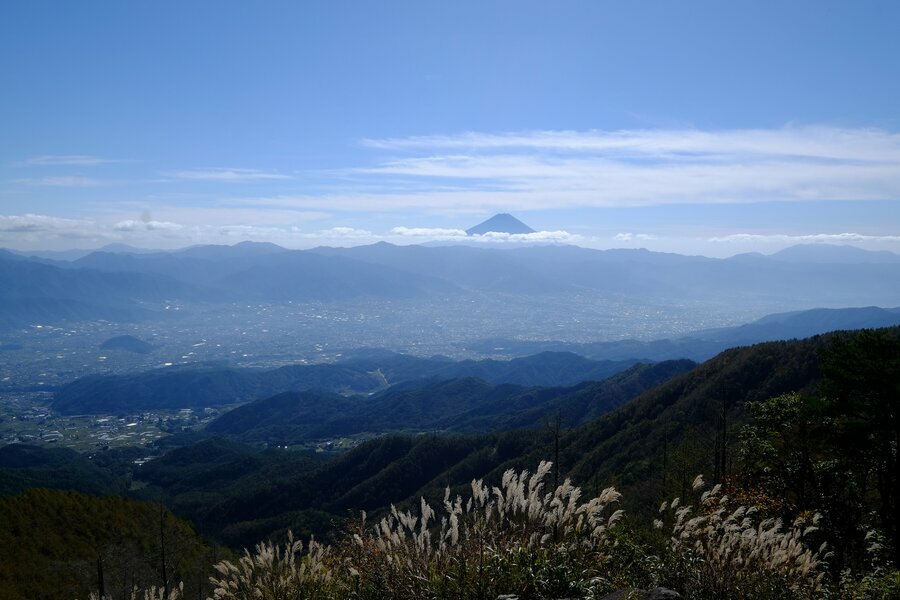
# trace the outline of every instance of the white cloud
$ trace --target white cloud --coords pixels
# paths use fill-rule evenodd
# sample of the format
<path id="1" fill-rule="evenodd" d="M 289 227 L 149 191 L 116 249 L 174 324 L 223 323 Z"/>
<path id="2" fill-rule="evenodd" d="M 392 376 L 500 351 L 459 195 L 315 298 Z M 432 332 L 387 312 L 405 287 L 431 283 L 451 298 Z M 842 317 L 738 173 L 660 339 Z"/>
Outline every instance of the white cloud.
<path id="1" fill-rule="evenodd" d="M 401 210 L 413 206 L 432 208 L 443 206 L 520 210 L 700 203 L 744 203 L 766 201 L 891 200 L 900 199 L 900 135 L 880 130 L 810 126 L 770 129 L 705 131 L 693 130 L 543 131 L 503 134 L 466 133 L 460 135 L 364 140 L 366 147 L 404 154 L 386 159 L 376 166 L 351 171 L 371 188 L 383 193 L 364 195 L 367 202 L 381 202 L 380 208 Z M 363 206 L 350 194 L 336 194 L 339 204 Z"/>
<path id="2" fill-rule="evenodd" d="M 437 239 L 467 238 L 466 231 L 459 229 L 437 228 L 428 228 L 420 227 L 412 228 L 401 226 L 391 228 L 391 233 L 397 235 L 404 237 L 417 237 Z"/>
<path id="3" fill-rule="evenodd" d="M 268 239 L 290 235 L 294 230 L 290 228 L 285 228 L 273 226 L 249 225 L 235 225 L 209 226 L 199 226 L 194 228 L 193 231 L 200 239 L 206 239 L 210 237 L 220 236 L 238 239 L 257 240 Z"/>
<path id="4" fill-rule="evenodd" d="M 571 234 L 566 231 L 560 230 L 555 231 L 539 231 L 522 234 L 512 234 L 504 232 L 487 232 L 481 235 L 474 235 L 469 238 L 477 241 L 494 242 L 535 243 L 575 243 L 581 240 L 582 236 Z"/>
<path id="5" fill-rule="evenodd" d="M 362 238 L 369 238 L 373 237 L 373 233 L 367 230 L 348 227 L 334 227 L 329 229 L 319 231 L 315 236 L 324 237 Z"/>
<path id="6" fill-rule="evenodd" d="M 243 237 L 297 246 L 324 239 L 346 244 L 380 240 L 415 244 L 427 240 L 512 241 L 552 240 L 567 243 L 663 246 L 679 234 L 722 252 L 742 246 L 821 242 L 900 245 L 894 224 L 883 218 L 861 233 L 770 234 L 774 227 L 725 236 L 722 229 L 671 226 L 662 232 L 659 223 L 610 224 L 611 229 L 584 228 L 579 232 L 601 238 L 580 237 L 564 232 L 539 232 L 518 238 L 506 235 L 469 237 L 459 228 L 400 227 L 379 231 L 368 223 L 413 222 L 413 215 L 429 215 L 424 224 L 440 224 L 437 214 L 453 225 L 464 222 L 460 214 L 484 215 L 493 212 L 514 212 L 528 221 L 528 211 L 660 205 L 749 203 L 773 201 L 812 202 L 839 200 L 900 201 L 900 134 L 875 129 L 814 126 L 708 131 L 689 129 L 658 129 L 611 131 L 533 131 L 495 134 L 474 132 L 455 135 L 365 140 L 369 166 L 315 172 L 301 178 L 283 164 L 271 169 L 204 168 L 170 171 L 164 181 L 95 179 L 71 174 L 13 180 L 21 184 L 59 188 L 39 190 L 11 186 L 4 191 L 25 210 L 40 211 L 29 199 L 55 206 L 65 189 L 108 185 L 115 195 L 91 190 L 94 206 L 106 207 L 93 221 L 60 220 L 52 225 L 47 216 L 0 217 L 0 231 L 8 241 L 13 236 L 91 235 L 99 238 L 194 243 L 223 243 Z M 48 155 L 29 158 L 19 166 L 92 166 L 114 161 L 85 155 Z M 371 222 L 353 218 L 356 227 L 344 227 L 351 220 L 334 217 L 349 211 L 372 216 Z M 149 194 L 136 187 L 134 193 L 122 195 L 120 185 L 160 185 Z M 155 219 L 133 220 L 148 203 L 153 206 Z M 774 231 L 803 231 L 802 224 L 784 227 L 776 223 Z M 185 186 L 185 182 L 210 182 L 210 188 Z M 662 237 L 627 230 L 646 227 Z M 228 184 L 248 181 L 247 187 Z M 308 225 L 318 219 L 328 224 Z"/>
<path id="7" fill-rule="evenodd" d="M 393 227 L 390 233 L 401 238 L 416 238 L 416 241 L 463 241 L 479 243 L 502 243 L 506 242 L 523 243 L 574 243 L 582 239 L 582 236 L 571 234 L 565 231 L 540 231 L 524 234 L 514 234 L 503 232 L 488 232 L 478 235 L 469 235 L 462 229 Z"/>
<path id="8" fill-rule="evenodd" d="M 24 215 L 0 215 L 0 244 L 12 247 L 38 249 L 51 249 L 55 247 L 62 249 L 72 248 L 74 243 L 81 245 L 95 243 L 99 245 L 105 241 L 112 241 L 115 236 L 94 221 L 82 219 L 71 219 L 38 214 L 26 214 Z"/>
<path id="9" fill-rule="evenodd" d="M 135 231 L 177 231 L 183 229 L 182 225 L 173 222 L 150 220 L 124 220 L 115 224 L 112 228 L 116 231 L 130 232 Z"/>
<path id="10" fill-rule="evenodd" d="M 86 177 L 66 175 L 67 176 L 52 176 L 37 178 L 27 178 L 14 180 L 17 183 L 29 185 L 59 187 L 71 187 L 75 188 L 84 187 L 96 187 L 105 185 L 104 181 Z"/>
<path id="11" fill-rule="evenodd" d="M 741 155 L 801 157 L 827 159 L 874 160 L 900 160 L 900 135 L 869 128 L 841 128 L 825 126 L 789 126 L 775 129 L 743 129 L 704 131 L 695 129 L 658 129 L 603 131 L 599 130 L 577 131 L 532 131 L 498 134 L 470 132 L 460 135 L 378 139 L 362 140 L 365 145 L 378 149 L 431 151 L 438 149 L 491 151 L 516 149 L 600 154 L 622 157 L 653 156 L 657 157 L 714 158 Z"/>
<path id="12" fill-rule="evenodd" d="M 191 226 L 197 225 L 226 226 L 237 224 L 267 227 L 275 223 L 288 227 L 309 222 L 328 218 L 332 215 L 326 212 L 285 209 L 269 206 L 262 207 L 256 206 L 238 206 L 226 200 L 217 200 L 212 204 L 193 204 L 189 201 L 174 202 L 168 198 L 165 202 L 158 201 L 151 203 L 154 215 L 158 217 L 162 215 L 167 220 Z M 126 206 L 134 212 L 142 212 L 148 204 L 145 200 L 128 204 L 118 203 L 116 207 L 120 209 Z M 121 213 L 116 212 L 121 221 Z"/>
<path id="13" fill-rule="evenodd" d="M 270 180 L 279 180 L 292 179 L 289 175 L 275 172 L 255 169 L 237 168 L 213 168 L 209 169 L 197 169 L 163 172 L 164 176 L 176 179 L 196 181 L 229 182 L 240 182 Z"/>
<path id="14" fill-rule="evenodd" d="M 612 237 L 617 241 L 622 241 L 626 242 L 638 240 L 643 241 L 656 239 L 656 236 L 648 234 L 639 233 L 623 232 L 624 233 L 619 233 Z"/>
<path id="15" fill-rule="evenodd" d="M 719 204 L 779 201 L 900 200 L 900 135 L 879 130 L 810 126 L 747 130 L 538 131 L 507 134 L 474 133 L 364 141 L 366 146 L 385 155 L 372 166 L 345 169 L 330 191 L 284 194 L 243 200 L 257 207 L 344 211 L 420 211 L 434 214 L 541 210 L 681 204 Z"/>
<path id="16" fill-rule="evenodd" d="M 84 155 L 42 155 L 29 158 L 15 163 L 18 166 L 97 166 L 117 162 L 119 161 L 94 156 Z"/>
<path id="17" fill-rule="evenodd" d="M 891 243 L 900 242 L 900 235 L 868 235 L 856 233 L 842 233 L 832 234 L 824 233 L 792 235 L 788 234 L 760 234 L 741 233 L 709 238 L 708 242 L 721 243 L 769 243 L 786 244 L 811 243 L 845 243 L 843 244 L 872 242 L 881 243 Z"/>
<path id="18" fill-rule="evenodd" d="M 35 214 L 27 214 L 23 215 L 0 215 L 0 233 L 30 233 L 53 232 L 64 232 L 95 227 L 92 221 L 62 218 Z"/>

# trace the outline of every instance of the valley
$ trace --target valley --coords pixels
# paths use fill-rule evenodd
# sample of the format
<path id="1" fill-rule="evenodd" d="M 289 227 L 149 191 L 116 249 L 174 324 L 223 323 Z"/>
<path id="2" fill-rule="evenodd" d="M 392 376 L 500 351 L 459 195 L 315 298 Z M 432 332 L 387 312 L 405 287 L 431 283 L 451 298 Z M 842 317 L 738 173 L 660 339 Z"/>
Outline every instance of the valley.
<path id="1" fill-rule="evenodd" d="M 854 272 L 861 283 L 854 298 L 880 300 L 895 294 L 892 285 L 879 287 L 900 265 L 886 256 L 852 253 L 852 262 L 811 263 L 753 257 L 724 261 L 650 253 L 600 253 L 554 247 L 515 251 L 456 248 L 402 248 L 381 244 L 362 249 L 320 249 L 301 255 L 275 246 L 198 247 L 174 253 L 84 255 L 78 264 L 23 258 L 8 259 L 21 268 L 66 282 L 82 271 L 106 288 L 101 301 L 92 288 L 0 286 L 0 301 L 11 307 L 0 335 L 0 495 L 15 497 L 37 487 L 156 503 L 194 527 L 204 540 L 234 550 L 293 533 L 339 544 L 348 514 L 361 510 L 381 519 L 391 506 L 412 507 L 422 498 L 437 503 L 445 489 L 462 494 L 475 478 L 498 483 L 506 473 L 552 459 L 554 477 L 570 477 L 591 495 L 612 483 L 630 499 L 622 506 L 636 523 L 651 516 L 660 497 L 689 494 L 691 473 L 706 473 L 728 486 L 733 473 L 750 474 L 744 431 L 755 422 L 754 404 L 791 394 L 819 395 L 823 384 L 823 356 L 842 344 L 897 344 L 900 307 L 846 306 L 847 288 L 828 287 L 826 274 Z M 661 282 L 689 276 L 700 290 L 737 265 L 730 277 L 744 277 L 748 260 L 755 273 L 753 294 L 743 283 L 707 298 Z M 819 285 L 820 307 L 802 310 L 810 298 L 775 288 L 799 269 Z M 388 279 L 366 276 L 347 288 L 334 285 L 334 274 L 319 270 L 320 257 L 352 277 L 374 260 Z M 56 290 L 40 301 L 40 322 L 20 310 L 37 290 Z M 138 295 L 118 296 L 117 285 L 147 277 Z M 217 285 L 254 271 L 253 284 L 226 290 Z M 300 279 L 284 283 L 283 267 Z M 98 311 L 110 318 L 84 318 Z"/>

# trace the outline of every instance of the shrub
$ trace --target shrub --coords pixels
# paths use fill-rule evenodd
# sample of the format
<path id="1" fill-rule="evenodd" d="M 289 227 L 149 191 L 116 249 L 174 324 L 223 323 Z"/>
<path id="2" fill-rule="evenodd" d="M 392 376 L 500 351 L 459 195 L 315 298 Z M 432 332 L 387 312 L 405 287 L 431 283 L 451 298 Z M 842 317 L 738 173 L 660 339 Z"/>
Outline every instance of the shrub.
<path id="1" fill-rule="evenodd" d="M 289 533 L 287 541 L 282 548 L 269 542 L 258 543 L 253 554 L 248 551 L 237 562 L 223 561 L 214 566 L 219 575 L 210 580 L 215 587 L 214 598 L 218 600 L 240 600 L 253 599 L 266 600 L 327 599 L 331 581 L 331 571 L 326 565 L 330 548 L 311 540 L 306 554 L 302 554 L 303 544 Z"/>
<path id="2" fill-rule="evenodd" d="M 169 591 L 167 596 L 165 589 L 154 586 L 144 590 L 132 589 L 129 595 L 129 600 L 184 600 L 183 585 L 180 585 Z M 88 600 L 112 600 L 111 596 L 106 595 L 101 598 L 97 593 L 91 593 Z"/>
<path id="3" fill-rule="evenodd" d="M 523 599 L 574 597 L 598 598 L 615 589 L 663 585 L 677 589 L 687 598 L 806 598 L 823 594 L 822 546 L 816 553 L 808 549 L 803 540 L 814 531 L 818 515 L 796 520 L 788 529 L 777 519 L 765 518 L 756 507 L 735 506 L 718 485 L 701 495 L 696 510 L 677 499 L 664 503 L 654 524 L 660 544 L 640 543 L 649 530 L 625 528 L 622 510 L 613 510 L 621 494 L 608 487 L 598 497 L 583 501 L 581 491 L 568 480 L 551 491 L 544 491 L 551 464 L 543 461 L 534 473 L 506 471 L 499 486 L 489 487 L 481 480 L 472 481 L 470 497 L 451 496 L 448 488 L 439 513 L 422 499 L 417 512 L 392 508 L 378 523 L 368 524 L 364 512 L 333 548 L 311 541 L 306 548 L 291 535 L 282 547 L 265 541 L 236 561 L 225 560 L 216 565 L 213 600 L 396 599 L 483 599 L 511 593 Z M 843 599 L 866 593 L 885 598 L 899 585 L 895 570 L 857 580 L 847 576 L 837 595 Z M 157 589 L 144 593 L 144 600 L 163 600 Z M 164 600 L 183 600 L 179 589 Z M 705 487 L 700 476 L 695 481 L 695 492 Z"/>
<path id="4" fill-rule="evenodd" d="M 780 519 L 762 517 L 757 507 L 732 506 L 727 495 L 721 494 L 721 486 L 717 485 L 701 495 L 697 514 L 692 506 L 681 506 L 678 498 L 660 507 L 660 513 L 671 522 L 671 534 L 665 559 L 669 566 L 668 572 L 675 575 L 674 584 L 690 598 L 798 598 L 815 597 L 823 592 L 824 571 L 821 567 L 821 556 L 825 550 L 824 544 L 815 552 L 807 548 L 802 539 L 817 530 L 818 513 L 808 521 L 802 516 L 786 529 Z M 695 491 L 703 487 L 702 477 L 698 476 L 694 484 Z M 656 520 L 655 527 L 664 528 L 664 520 Z"/>
<path id="5" fill-rule="evenodd" d="M 619 494 L 612 488 L 605 489 L 597 498 L 581 503 L 581 491 L 568 480 L 551 492 L 544 493 L 544 481 L 551 469 L 551 463 L 542 462 L 535 473 L 506 471 L 499 487 L 488 488 L 481 480 L 473 481 L 469 499 L 453 498 L 446 492 L 439 522 L 436 512 L 423 499 L 417 515 L 394 509 L 373 528 L 367 529 L 364 518 L 342 549 L 343 567 L 352 583 L 347 591 L 350 596 L 361 598 L 481 598 L 513 593 L 525 598 L 580 594 L 601 569 L 608 549 L 607 530 L 622 517 L 621 509 L 606 515 L 609 506 L 619 500 Z"/>

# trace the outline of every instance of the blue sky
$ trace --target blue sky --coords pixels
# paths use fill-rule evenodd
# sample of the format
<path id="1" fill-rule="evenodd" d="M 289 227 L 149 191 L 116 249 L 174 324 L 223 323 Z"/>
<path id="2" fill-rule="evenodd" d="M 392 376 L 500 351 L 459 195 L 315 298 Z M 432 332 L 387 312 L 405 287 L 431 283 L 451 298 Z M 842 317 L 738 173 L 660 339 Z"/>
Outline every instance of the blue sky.
<path id="1" fill-rule="evenodd" d="M 112 242 L 165 248 L 256 239 L 297 247 L 458 239 L 461 230 L 497 212 L 511 212 L 541 232 L 536 238 L 599 247 L 635 247 L 723 256 L 750 250 L 769 252 L 796 242 L 833 242 L 900 251 L 900 3 L 893 1 L 683 2 L 52 2 L 8 0 L 0 8 L 0 246 L 28 249 L 92 248 Z"/>

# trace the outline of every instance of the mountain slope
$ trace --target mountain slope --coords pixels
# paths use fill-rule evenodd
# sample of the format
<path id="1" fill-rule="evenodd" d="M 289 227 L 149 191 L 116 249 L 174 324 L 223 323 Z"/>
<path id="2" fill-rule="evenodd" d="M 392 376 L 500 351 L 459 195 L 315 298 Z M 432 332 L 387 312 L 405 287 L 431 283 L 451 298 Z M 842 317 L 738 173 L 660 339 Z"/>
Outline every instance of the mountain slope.
<path id="1" fill-rule="evenodd" d="M 6 600 L 57 600 L 86 597 L 97 589 L 98 558 L 102 556 L 109 597 L 126 597 L 127 587 L 121 583 L 128 578 L 131 584 L 143 589 L 159 584 L 162 578 L 157 571 L 161 528 L 166 536 L 170 580 L 185 581 L 185 594 L 195 599 L 200 593 L 198 582 L 208 578 L 207 548 L 188 523 L 162 510 L 158 505 L 111 496 L 95 497 L 68 491 L 34 489 L 17 496 L 0 498 L 0 596 Z"/>
<path id="2" fill-rule="evenodd" d="M 429 247 L 412 245 L 408 246 L 398 246 L 383 242 L 370 245 L 347 248 L 318 247 L 309 252 L 332 256 L 340 256 L 416 274 L 438 277 L 464 289 L 487 291 L 500 291 L 509 293 L 542 294 L 570 291 L 575 289 L 571 284 L 551 273 L 537 271 L 521 261 L 513 259 L 511 254 L 490 249 L 461 246 Z"/>
<path id="3" fill-rule="evenodd" d="M 800 339 L 833 331 L 900 326 L 900 308 L 861 307 L 833 309 L 821 308 L 768 315 L 750 323 L 737 326 L 697 331 L 682 337 L 649 341 L 631 340 L 577 344 L 561 342 L 526 342 L 504 339 L 489 339 L 465 346 L 471 350 L 492 354 L 498 346 L 510 353 L 532 354 L 543 351 L 570 351 L 597 361 L 609 360 L 616 361 L 636 357 L 656 361 L 683 358 L 694 360 L 706 360 L 731 347 L 779 340 Z"/>
<path id="4" fill-rule="evenodd" d="M 316 389 L 335 391 L 371 392 L 382 385 L 379 378 L 361 371 L 336 365 L 309 365 L 305 366 L 290 366 L 272 370 L 201 367 L 159 369 L 131 375 L 95 375 L 78 379 L 62 387 L 56 394 L 52 403 L 54 410 L 66 414 L 101 414 L 160 408 L 194 408 L 227 404 L 268 396 L 282 391 Z"/>
<path id="5" fill-rule="evenodd" d="M 104 341 L 99 347 L 104 350 L 119 350 L 139 354 L 148 354 L 152 352 L 156 349 L 153 345 L 140 339 L 130 335 L 123 335 L 110 338 Z"/>
<path id="6" fill-rule="evenodd" d="M 524 234 L 533 233 L 536 231 L 510 214 L 506 213 L 499 213 L 480 223 L 466 230 L 467 235 L 483 235 L 493 232 L 515 234 Z"/>
<path id="7" fill-rule="evenodd" d="M 887 251 L 870 251 L 847 245 L 819 244 L 801 244 L 789 247 L 770 255 L 769 258 L 788 262 L 837 263 L 855 264 L 864 263 L 900 263 L 900 255 Z"/>
<path id="8" fill-rule="evenodd" d="M 23 258 L 10 260 L 0 259 L 0 328 L 9 328 L 38 323 L 47 323 L 65 320 L 81 320 L 104 319 L 118 321 L 131 321 L 153 317 L 164 318 L 161 303 L 170 298 L 177 297 L 192 298 L 196 292 L 192 286 L 175 281 L 168 277 L 135 273 L 107 273 L 94 270 L 79 270 L 65 269 Z"/>
<path id="9" fill-rule="evenodd" d="M 75 451 L 67 448 L 46 448 L 22 444 L 10 444 L 0 447 L 0 496 L 6 496 L 20 493 L 29 488 L 51 488 L 72 490 L 92 494 L 107 494 L 116 493 L 122 490 L 122 483 L 111 474 Z"/>
<path id="10" fill-rule="evenodd" d="M 593 492 L 612 483 L 628 492 L 629 510 L 655 510 L 661 496 L 679 495 L 699 471 L 711 476 L 718 456 L 716 438 L 721 429 L 721 406 L 727 407 L 726 450 L 732 452 L 736 431 L 744 416 L 744 402 L 795 390 L 814 390 L 821 378 L 817 353 L 838 338 L 852 339 L 857 333 L 837 333 L 796 341 L 767 343 L 729 350 L 689 372 L 661 384 L 599 418 L 560 434 L 560 470 Z M 373 440 L 312 470 L 304 466 L 296 477 L 285 464 L 270 476 L 264 470 L 233 484 L 238 493 L 205 512 L 208 526 L 228 540 L 243 540 L 242 535 L 258 534 L 291 526 L 312 528 L 321 523 L 322 513 L 341 514 L 347 509 L 377 510 L 402 497 L 415 503 L 420 495 L 439 499 L 446 485 L 463 487 L 475 477 L 497 482 L 505 468 L 533 468 L 537 461 L 554 457 L 553 431 L 543 427 L 536 430 L 454 437 L 430 435 L 407 437 L 390 436 Z M 884 330 L 885 334 L 900 339 L 900 328 Z"/>
<path id="11" fill-rule="evenodd" d="M 240 300 L 271 301 L 296 300 L 331 300 L 365 296 L 393 298 L 407 298 L 435 292 L 447 292 L 453 289 L 451 284 L 428 275 L 397 270 L 383 265 L 376 266 L 349 258 L 326 256 L 313 252 L 288 250 L 272 244 L 254 244 L 246 242 L 232 246 L 200 246 L 173 253 L 163 252 L 142 255 L 96 252 L 75 261 L 70 265 L 77 268 L 88 268 L 109 272 L 130 272 L 157 275 L 164 274 L 179 281 L 201 287 L 204 299 L 215 302 Z"/>
<path id="12" fill-rule="evenodd" d="M 192 408 L 244 402 L 288 391 L 316 390 L 347 395 L 372 393 L 394 383 L 432 378 L 449 379 L 478 376 L 492 383 L 512 383 L 543 386 L 568 385 L 592 379 L 602 379 L 632 365 L 635 361 L 591 361 L 570 353 L 563 353 L 518 359 L 509 362 L 488 360 L 456 362 L 440 358 L 426 359 L 391 353 L 372 352 L 336 364 L 293 365 L 271 370 L 230 368 L 218 366 L 188 365 L 124 375 L 95 375 L 78 379 L 62 387 L 56 394 L 52 404 L 54 409 L 64 414 L 91 414 L 160 408 Z"/>
<path id="13" fill-rule="evenodd" d="M 601 382 L 582 384 L 572 388 L 526 387 L 508 384 L 493 385 L 483 380 L 471 377 L 446 380 L 435 379 L 401 383 L 372 396 L 349 398 L 317 392 L 288 393 L 254 401 L 225 413 L 206 427 L 207 433 L 234 437 L 246 442 L 264 442 L 270 445 L 298 444 L 353 435 L 432 431 L 453 432 L 483 432 L 507 429 L 541 427 L 557 413 L 570 425 L 581 423 L 609 411 L 638 394 L 663 381 L 695 367 L 690 361 L 672 361 L 655 365 L 636 365 Z"/>

